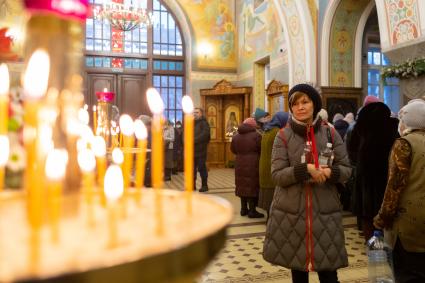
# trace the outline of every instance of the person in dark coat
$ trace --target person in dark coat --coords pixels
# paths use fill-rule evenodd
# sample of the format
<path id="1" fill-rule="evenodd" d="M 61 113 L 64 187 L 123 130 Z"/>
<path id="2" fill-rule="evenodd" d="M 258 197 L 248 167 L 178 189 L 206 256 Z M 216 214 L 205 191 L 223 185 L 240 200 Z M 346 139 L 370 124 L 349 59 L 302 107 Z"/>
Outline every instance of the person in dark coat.
<path id="1" fill-rule="evenodd" d="M 174 154 L 173 159 L 174 161 L 173 174 L 178 174 L 178 172 L 183 172 L 183 130 L 182 125 L 180 121 L 177 121 L 175 125 L 175 130 L 174 128 L 175 133 L 174 150 Z"/>
<path id="2" fill-rule="evenodd" d="M 194 135 L 194 145 L 195 149 L 194 156 L 194 168 L 195 172 L 194 176 L 195 180 L 194 185 L 194 190 L 196 190 L 196 184 L 197 172 L 199 171 L 202 181 L 202 185 L 199 191 L 204 192 L 208 191 L 208 173 L 206 165 L 207 153 L 207 147 L 210 140 L 210 128 L 208 123 L 204 115 L 203 109 L 199 108 L 195 108 L 193 113 L 194 113 L 195 124 Z"/>
<path id="3" fill-rule="evenodd" d="M 268 216 L 270 207 L 273 197 L 275 188 L 275 184 L 272 179 L 271 172 L 271 158 L 273 145 L 276 135 L 279 131 L 282 128 L 286 125 L 289 117 L 289 113 L 281 111 L 275 113 L 270 122 L 266 123 L 264 127 L 264 132 L 262 136 L 261 145 L 260 165 L 259 170 L 260 185 L 259 202 L 259 206 L 267 212 Z"/>
<path id="4" fill-rule="evenodd" d="M 352 195 L 352 205 L 353 212 L 361 222 L 363 233 L 365 240 L 369 239 L 373 234 L 373 218 L 378 212 L 382 202 L 387 182 L 389 154 L 395 139 L 399 137 L 398 132 L 398 119 L 390 117 L 391 112 L 387 105 L 381 102 L 373 102 L 366 104 L 360 111 L 355 125 L 353 129 L 349 140 L 347 140 L 347 147 L 351 161 L 356 166 L 355 186 Z"/>
<path id="5" fill-rule="evenodd" d="M 238 128 L 238 133 L 232 138 L 231 147 L 231 151 L 236 155 L 235 162 L 235 180 L 236 188 L 235 193 L 241 200 L 241 216 L 248 215 L 249 218 L 260 218 L 265 216 L 256 210 L 256 204 L 258 199 L 259 189 L 259 162 L 261 147 L 261 135 L 256 130 L 257 123 L 254 118 L 247 118 Z"/>
<path id="6" fill-rule="evenodd" d="M 347 130 L 349 127 L 349 123 L 343 119 L 338 119 L 340 120 L 336 120 L 333 125 L 334 125 L 335 130 L 336 130 L 344 141 L 345 137 Z"/>
<path id="7" fill-rule="evenodd" d="M 319 114 L 322 105 L 320 96 L 316 89 L 307 84 L 299 84 L 290 89 L 288 96 L 291 116 L 287 126 L 276 136 L 272 151 L 271 172 L 273 180 L 276 184 L 275 192 L 271 206 L 269 220 L 267 224 L 263 250 L 263 258 L 270 263 L 291 269 L 293 283 L 308 282 L 309 271 L 317 271 L 320 283 L 338 283 L 337 269 L 348 266 L 348 258 L 345 245 L 341 206 L 335 184 L 345 182 L 351 173 L 344 143 L 337 133 L 332 140 L 328 138 L 328 132 L 336 131 L 323 123 Z M 320 164 L 318 156 L 324 150 L 331 141 L 334 157 L 332 163 Z"/>

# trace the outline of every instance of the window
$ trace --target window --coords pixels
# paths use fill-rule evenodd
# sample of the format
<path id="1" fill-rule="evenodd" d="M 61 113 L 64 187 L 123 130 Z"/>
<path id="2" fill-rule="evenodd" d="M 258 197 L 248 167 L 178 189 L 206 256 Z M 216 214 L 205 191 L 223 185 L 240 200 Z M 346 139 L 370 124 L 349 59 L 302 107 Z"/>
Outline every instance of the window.
<path id="1" fill-rule="evenodd" d="M 161 96 L 163 100 L 165 105 L 164 114 L 169 120 L 174 122 L 178 121 L 182 121 L 183 115 L 181 102 L 183 95 L 183 76 L 161 75 L 153 75 L 153 86 L 157 89 Z"/>
<path id="2" fill-rule="evenodd" d="M 148 28 L 140 26 L 133 30 L 124 32 L 114 29 L 107 20 L 97 20 L 92 17 L 86 20 L 85 61 L 86 69 L 102 72 L 111 72 L 118 71 L 122 73 L 130 72 L 144 74 L 152 74 L 152 85 L 156 88 L 163 98 L 165 106 L 164 114 L 171 122 L 182 121 L 183 116 L 182 112 L 181 101 L 185 91 L 185 72 L 184 49 L 180 31 L 173 14 L 169 12 L 166 6 L 158 0 L 140 0 L 140 6 L 147 9 L 153 13 L 154 24 Z M 113 0 L 89 0 L 92 7 L 97 7 L 101 9 L 103 4 Z M 129 5 L 138 1 L 124 0 L 123 3 Z"/>
<path id="3" fill-rule="evenodd" d="M 388 59 L 385 55 L 381 53 L 380 47 L 370 45 L 368 49 L 367 61 L 368 65 L 367 70 L 368 95 L 373 95 L 380 98 L 386 104 L 389 106 L 392 112 L 398 113 L 400 105 L 400 97 L 399 82 L 397 78 L 388 78 L 384 84 L 381 79 L 381 71 L 384 66 L 391 65 Z"/>

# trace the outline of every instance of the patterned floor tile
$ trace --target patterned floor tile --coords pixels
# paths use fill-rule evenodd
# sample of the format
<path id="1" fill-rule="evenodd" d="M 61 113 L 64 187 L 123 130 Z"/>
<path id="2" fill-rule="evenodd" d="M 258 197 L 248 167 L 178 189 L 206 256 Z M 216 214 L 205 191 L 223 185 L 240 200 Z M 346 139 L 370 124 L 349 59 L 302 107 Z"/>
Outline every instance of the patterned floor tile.
<path id="1" fill-rule="evenodd" d="M 225 246 L 219 254 L 213 259 L 203 273 L 197 280 L 198 283 L 242 283 L 246 282 L 283 283 L 288 283 L 292 282 L 289 270 L 279 266 L 272 265 L 262 259 L 262 248 L 264 239 L 265 227 L 265 219 L 250 219 L 239 215 L 240 207 L 240 199 L 234 195 L 234 169 L 210 169 L 209 174 L 208 185 L 210 190 L 206 193 L 226 198 L 234 207 L 234 218 L 228 230 L 228 236 Z M 341 283 L 364 283 L 368 282 L 367 275 L 367 259 L 365 253 L 364 241 L 361 232 L 357 230 L 356 219 L 348 212 L 344 212 L 343 222 L 345 229 L 346 250 L 349 256 L 349 267 L 338 270 L 338 275 Z M 167 188 L 179 190 L 182 190 L 184 182 L 182 173 L 178 175 L 173 175 L 171 181 L 165 183 Z M 319 283 L 318 278 L 316 273 L 313 272 L 309 274 L 310 279 L 310 283 Z M 197 189 L 201 185 L 199 177 L 197 183 Z"/>

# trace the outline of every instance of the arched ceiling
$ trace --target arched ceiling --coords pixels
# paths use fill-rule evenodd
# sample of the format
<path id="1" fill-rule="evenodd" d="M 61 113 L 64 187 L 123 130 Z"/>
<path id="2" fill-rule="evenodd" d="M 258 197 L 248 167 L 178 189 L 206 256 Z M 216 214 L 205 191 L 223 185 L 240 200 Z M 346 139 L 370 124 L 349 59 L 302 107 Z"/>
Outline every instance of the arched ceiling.
<path id="1" fill-rule="evenodd" d="M 349 87 L 354 86 L 354 58 L 356 34 L 359 21 L 366 7 L 372 0 L 359 0 L 355 1 L 351 0 L 341 0 L 338 5 L 335 11 L 330 29 L 329 48 L 329 85 L 334 86 L 342 86 Z"/>

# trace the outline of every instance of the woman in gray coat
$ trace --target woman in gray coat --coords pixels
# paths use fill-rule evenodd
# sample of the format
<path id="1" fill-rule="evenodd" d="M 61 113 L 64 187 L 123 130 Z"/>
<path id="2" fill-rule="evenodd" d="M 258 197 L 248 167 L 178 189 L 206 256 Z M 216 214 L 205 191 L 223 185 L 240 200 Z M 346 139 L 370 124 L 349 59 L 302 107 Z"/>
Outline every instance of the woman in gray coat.
<path id="1" fill-rule="evenodd" d="M 273 181 L 277 184 L 273 200 L 271 205 L 270 218 L 267 226 L 263 254 L 264 259 L 271 263 L 291 269 L 293 283 L 308 282 L 308 271 L 317 271 L 321 283 L 331 283 L 338 282 L 337 269 L 349 265 L 345 247 L 341 205 L 335 184 L 345 182 L 349 177 L 351 172 L 344 144 L 339 135 L 335 134 L 335 130 L 322 123 L 318 113 L 322 107 L 320 95 L 312 86 L 305 84 L 300 84 L 293 87 L 289 93 L 289 104 L 292 116 L 289 122 L 289 127 L 282 129 L 276 137 L 273 147 L 271 168 Z M 331 143 L 333 153 L 332 164 L 319 163 L 319 154 L 327 148 L 327 143 Z"/>

